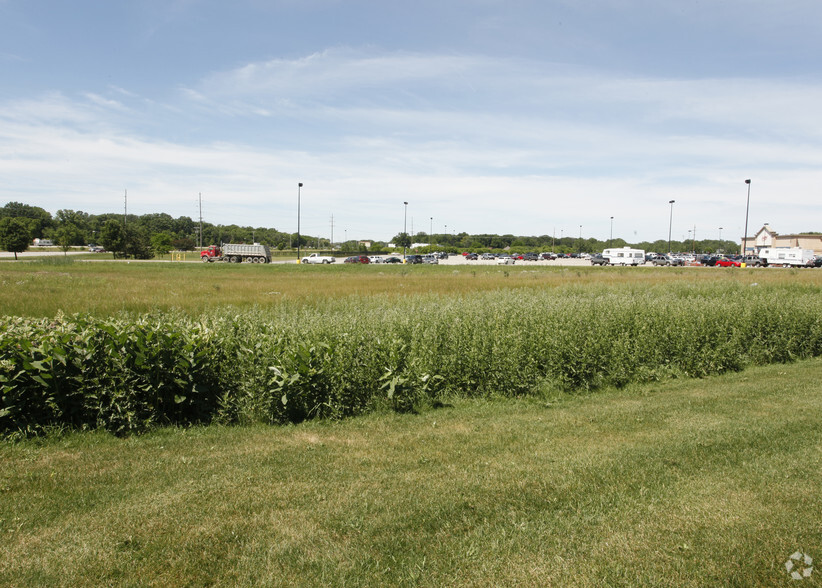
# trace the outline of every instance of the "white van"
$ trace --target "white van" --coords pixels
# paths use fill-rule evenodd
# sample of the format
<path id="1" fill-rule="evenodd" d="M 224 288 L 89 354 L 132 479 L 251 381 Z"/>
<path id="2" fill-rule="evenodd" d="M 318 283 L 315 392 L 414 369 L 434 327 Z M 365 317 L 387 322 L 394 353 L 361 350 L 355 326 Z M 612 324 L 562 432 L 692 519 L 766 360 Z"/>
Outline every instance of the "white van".
<path id="1" fill-rule="evenodd" d="M 622 248 L 616 248 L 604 249 L 602 255 L 607 261 L 609 265 L 632 265 L 630 266 L 644 265 L 645 261 L 645 254 L 644 250 L 630 248 L 627 246 Z"/>

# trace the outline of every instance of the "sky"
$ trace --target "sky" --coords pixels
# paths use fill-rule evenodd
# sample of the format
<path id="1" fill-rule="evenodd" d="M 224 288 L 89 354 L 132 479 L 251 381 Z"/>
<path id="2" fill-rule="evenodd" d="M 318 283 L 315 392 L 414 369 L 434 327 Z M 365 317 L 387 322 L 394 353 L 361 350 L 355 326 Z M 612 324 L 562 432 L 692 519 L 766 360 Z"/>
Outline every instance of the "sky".
<path id="1" fill-rule="evenodd" d="M 779 234 L 822 230 L 822 2 L 815 0 L 182 0 L 0 0 L 0 203 L 21 202 L 49 210 L 69 209 L 95 213 L 159 213 L 200 218 L 207 222 L 297 231 L 298 198 L 302 234 L 332 238 L 388 240 L 401 231 L 571 236 L 634 242 L 662 239 L 720 238 L 742 240 L 750 177 L 749 236 L 767 222 Z"/>

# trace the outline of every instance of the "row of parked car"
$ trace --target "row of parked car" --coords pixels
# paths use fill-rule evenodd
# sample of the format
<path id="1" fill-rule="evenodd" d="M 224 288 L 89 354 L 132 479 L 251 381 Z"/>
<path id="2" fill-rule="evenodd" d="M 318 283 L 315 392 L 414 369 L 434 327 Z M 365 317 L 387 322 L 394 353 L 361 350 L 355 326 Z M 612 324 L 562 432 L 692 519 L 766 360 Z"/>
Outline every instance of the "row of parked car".
<path id="1" fill-rule="evenodd" d="M 741 267 L 743 262 L 748 267 L 762 267 L 767 265 L 763 259 L 758 256 L 720 255 L 699 254 L 695 255 L 672 254 L 666 255 L 650 253 L 645 256 L 646 262 L 658 266 L 674 266 L 693 265 L 697 264 L 709 267 Z M 822 256 L 816 256 L 801 267 L 822 267 Z M 607 265 L 607 261 L 600 253 L 591 258 L 592 265 Z"/>
<path id="2" fill-rule="evenodd" d="M 356 255 L 345 258 L 344 263 L 377 264 L 402 264 L 404 259 L 394 256 L 382 257 L 384 256 L 376 256 Z M 438 257 L 435 255 L 421 255 L 414 254 L 405 256 L 405 263 L 410 264 L 420 264 L 425 263 L 434 264 L 438 264 Z"/>

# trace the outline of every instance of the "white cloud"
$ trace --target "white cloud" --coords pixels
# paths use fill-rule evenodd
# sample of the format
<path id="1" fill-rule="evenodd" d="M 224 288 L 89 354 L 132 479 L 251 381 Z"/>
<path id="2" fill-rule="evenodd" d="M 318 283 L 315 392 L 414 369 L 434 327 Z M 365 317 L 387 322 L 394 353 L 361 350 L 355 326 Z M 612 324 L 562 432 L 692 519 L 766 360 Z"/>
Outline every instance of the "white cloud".
<path id="1" fill-rule="evenodd" d="M 628 77 L 549 64 L 466 55 L 434 55 L 334 49 L 297 60 L 271 60 L 208 76 L 198 85 L 181 89 L 172 101 L 149 100 L 126 88 L 114 87 L 73 98 L 59 93 L 0 104 L 0 200 L 19 200 L 30 194 L 45 209 L 74 208 L 97 213 L 118 210 L 127 187 L 132 212 L 195 216 L 196 193 L 203 192 L 209 222 L 252 224 L 295 230 L 296 181 L 305 181 L 304 227 L 325 232 L 331 215 L 355 237 L 389 238 L 396 233 L 405 200 L 419 230 L 427 230 L 431 216 L 438 231 L 447 223 L 454 231 L 541 234 L 583 227 L 584 235 L 606 236 L 609 216 L 616 216 L 615 237 L 659 239 L 669 199 L 677 199 L 676 222 L 736 229 L 741 179 L 754 176 L 756 198 L 750 210 L 782 232 L 814 228 L 796 225 L 819 207 L 815 186 L 821 185 L 820 85 L 807 80 L 705 79 L 680 80 Z"/>

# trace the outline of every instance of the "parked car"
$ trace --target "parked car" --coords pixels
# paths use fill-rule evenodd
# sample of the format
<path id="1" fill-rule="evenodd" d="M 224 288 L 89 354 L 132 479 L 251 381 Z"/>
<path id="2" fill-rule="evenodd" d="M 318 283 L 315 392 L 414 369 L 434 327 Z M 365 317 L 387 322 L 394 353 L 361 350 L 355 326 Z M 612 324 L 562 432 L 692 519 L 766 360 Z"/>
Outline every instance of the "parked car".
<path id="1" fill-rule="evenodd" d="M 658 266 L 683 266 L 685 263 L 685 258 L 679 256 L 656 255 L 650 260 L 653 265 Z"/>
<path id="2" fill-rule="evenodd" d="M 343 263 L 359 263 L 366 264 L 370 263 L 368 256 L 362 255 L 352 256 L 345 259 Z"/>
<path id="3" fill-rule="evenodd" d="M 741 263 L 740 261 L 728 258 L 718 258 L 714 265 L 717 267 L 740 267 Z"/>
<path id="4" fill-rule="evenodd" d="M 496 263 L 499 265 L 511 265 L 515 264 L 515 260 L 512 256 L 508 255 L 500 255 L 497 259 Z"/>
<path id="5" fill-rule="evenodd" d="M 598 265 L 603 266 L 608 265 L 609 261 L 601 253 L 597 253 L 589 259 L 592 265 Z"/>
<path id="6" fill-rule="evenodd" d="M 384 258 L 383 263 L 390 264 L 400 264 L 402 263 L 402 259 L 394 256 Z"/>
<path id="7" fill-rule="evenodd" d="M 557 259 L 557 255 L 553 253 L 547 253 L 547 252 L 541 254 L 541 258 L 545 260 L 553 260 Z"/>
<path id="8" fill-rule="evenodd" d="M 464 259 L 469 260 L 478 260 L 478 255 L 475 253 L 467 253 L 465 254 L 464 255 Z"/>
<path id="9" fill-rule="evenodd" d="M 818 268 L 822 267 L 822 256 L 816 256 L 814 259 L 809 261 L 806 265 L 806 267 L 809 267 Z"/>
<path id="10" fill-rule="evenodd" d="M 368 256 L 370 261 L 370 263 L 384 263 L 384 259 L 380 256 Z"/>
<path id="11" fill-rule="evenodd" d="M 762 259 L 758 256 L 749 255 L 744 257 L 742 261 L 748 266 L 753 267 L 761 267 L 763 264 Z"/>
<path id="12" fill-rule="evenodd" d="M 423 260 L 422 255 L 414 254 L 410 254 L 412 255 L 407 255 L 405 258 L 405 263 L 408 264 L 422 264 Z"/>
<path id="13" fill-rule="evenodd" d="M 487 253 L 483 253 L 480 257 L 481 260 L 491 260 L 495 259 L 495 258 L 494 254 L 486 252 Z"/>
<path id="14" fill-rule="evenodd" d="M 523 260 L 526 261 L 538 261 L 539 257 L 537 253 L 528 252 L 530 253 L 525 253 L 523 256 Z"/>
<path id="15" fill-rule="evenodd" d="M 437 258 L 433 255 L 427 255 L 423 256 L 422 261 L 425 264 L 438 264 L 439 262 Z"/>

